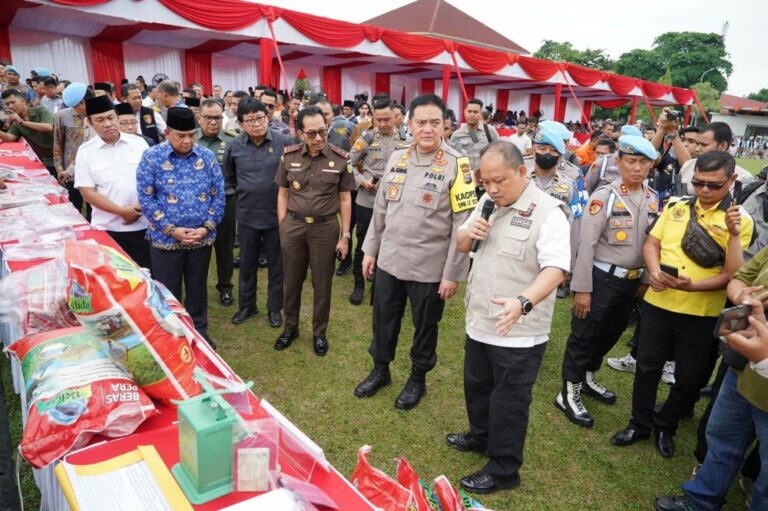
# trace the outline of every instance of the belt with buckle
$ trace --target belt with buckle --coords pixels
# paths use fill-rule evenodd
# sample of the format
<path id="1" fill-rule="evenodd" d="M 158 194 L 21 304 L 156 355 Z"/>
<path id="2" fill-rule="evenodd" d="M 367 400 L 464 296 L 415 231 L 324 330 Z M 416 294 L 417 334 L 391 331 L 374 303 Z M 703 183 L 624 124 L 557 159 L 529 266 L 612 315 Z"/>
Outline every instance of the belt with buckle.
<path id="1" fill-rule="evenodd" d="M 326 215 L 304 215 L 290 211 L 288 212 L 291 216 L 291 217 L 298 221 L 303 222 L 308 224 L 323 223 L 330 220 L 334 216 Z"/>
<path id="2" fill-rule="evenodd" d="M 599 261 L 593 261 L 593 266 L 615 277 L 628 280 L 636 280 L 640 278 L 644 272 L 644 268 L 632 269 L 626 269 L 612 264 Z"/>

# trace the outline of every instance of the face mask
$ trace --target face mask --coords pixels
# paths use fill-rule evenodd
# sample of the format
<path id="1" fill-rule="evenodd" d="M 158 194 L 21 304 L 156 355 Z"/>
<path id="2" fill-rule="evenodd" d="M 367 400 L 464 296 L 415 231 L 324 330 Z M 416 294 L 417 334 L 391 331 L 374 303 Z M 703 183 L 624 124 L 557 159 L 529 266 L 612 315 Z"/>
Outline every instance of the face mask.
<path id="1" fill-rule="evenodd" d="M 557 164 L 559 157 L 551 154 L 535 154 L 535 162 L 537 166 L 543 170 L 548 170 L 552 168 Z"/>

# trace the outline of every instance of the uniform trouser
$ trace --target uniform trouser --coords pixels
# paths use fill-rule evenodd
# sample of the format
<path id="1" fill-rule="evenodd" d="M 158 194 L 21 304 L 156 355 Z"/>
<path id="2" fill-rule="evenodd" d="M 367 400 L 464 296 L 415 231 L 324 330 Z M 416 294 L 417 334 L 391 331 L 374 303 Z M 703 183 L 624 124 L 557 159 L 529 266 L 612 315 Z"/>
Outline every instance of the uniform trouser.
<path id="1" fill-rule="evenodd" d="M 351 190 L 351 199 L 353 207 L 351 208 L 350 229 L 349 233 L 355 232 L 355 228 L 357 223 L 357 210 L 355 202 L 357 194 L 357 190 Z M 352 264 L 353 260 L 352 241 L 350 238 L 349 246 L 350 250 L 348 251 L 347 255 L 344 260 Z M 358 243 L 362 244 L 362 240 L 358 239 Z"/>
<path id="2" fill-rule="evenodd" d="M 356 204 L 354 209 L 357 211 L 356 226 L 356 235 L 357 241 L 354 252 L 353 273 L 355 281 L 355 287 L 364 287 L 364 280 L 362 272 L 362 262 L 364 255 L 362 248 L 372 217 L 373 209 L 362 206 Z"/>
<path id="3" fill-rule="evenodd" d="M 717 318 L 688 315 L 665 310 L 645 302 L 643 306 L 643 314 L 639 339 L 636 368 L 634 380 L 631 424 L 641 433 L 649 433 L 652 428 L 674 434 L 683 411 L 690 410 L 710 375 L 717 355 L 719 341 L 712 334 Z M 667 399 L 658 414 L 654 418 L 654 409 L 658 387 L 664 364 L 668 359 L 676 362 L 675 379 Z"/>
<path id="4" fill-rule="evenodd" d="M 284 273 L 284 296 L 285 332 L 298 331 L 302 291 L 308 268 L 312 270 L 312 283 L 314 295 L 313 312 L 313 336 L 324 336 L 328 326 L 331 302 L 332 280 L 335 269 L 335 250 L 338 240 L 340 227 L 335 217 L 326 222 L 309 224 L 296 220 L 289 213 L 279 227 Z"/>
<path id="5" fill-rule="evenodd" d="M 522 466 L 523 452 L 528 427 L 529 409 L 532 399 L 532 387 L 536 380 L 546 347 L 546 343 L 527 348 L 508 348 L 481 343 L 467 336 L 465 344 L 464 387 L 466 406 L 472 436 L 482 443 L 487 443 L 489 460 L 483 471 L 500 476 L 511 476 Z"/>
<path id="6" fill-rule="evenodd" d="M 268 290 L 267 307 L 268 311 L 280 311 L 283 305 L 284 298 L 283 289 L 283 263 L 281 255 L 279 232 L 278 228 L 266 229 L 257 229 L 238 223 L 240 239 L 240 260 L 238 301 L 240 309 L 249 308 L 256 308 L 257 278 L 259 255 L 263 247 L 268 263 Z"/>
<path id="7" fill-rule="evenodd" d="M 436 349 L 438 338 L 438 324 L 442 317 L 445 303 L 438 295 L 439 283 L 426 283 L 401 280 L 377 267 L 376 274 L 376 287 L 373 310 L 375 328 L 373 342 L 370 349 L 375 364 L 380 367 L 385 366 L 394 360 L 402 320 L 406 306 L 406 302 L 410 301 L 414 329 L 414 333 L 410 355 L 413 368 L 413 376 L 422 377 L 435 366 L 437 360 Z"/>
<path id="8" fill-rule="evenodd" d="M 112 231 L 106 231 L 110 236 L 120 247 L 124 251 L 141 267 L 151 269 L 150 243 L 146 238 L 146 228 L 141 230 L 124 232 Z"/>
<path id="9" fill-rule="evenodd" d="M 738 391 L 737 376 L 735 372 L 729 369 L 723 381 L 720 391 L 715 400 L 706 433 L 709 450 L 703 463 L 694 480 L 686 482 L 682 486 L 684 493 L 693 503 L 696 510 L 719 510 L 724 503 L 728 490 L 742 463 L 747 449 L 757 437 L 762 457 L 768 460 L 768 412 L 759 409 L 746 400 Z M 754 484 L 750 510 L 768 510 L 768 471 L 761 471 Z"/>
<path id="10" fill-rule="evenodd" d="M 231 291 L 233 289 L 232 278 L 234 270 L 234 253 L 233 255 L 236 227 L 236 195 L 232 194 L 226 196 L 225 208 L 223 217 L 217 228 L 217 235 L 214 243 L 217 271 L 217 285 L 216 287 L 219 292 Z"/>
<path id="11" fill-rule="evenodd" d="M 185 308 L 190 315 L 198 332 L 204 335 L 207 330 L 208 321 L 207 314 L 208 303 L 207 296 L 207 279 L 212 249 L 210 245 L 197 248 L 187 249 L 165 250 L 152 247 L 151 251 L 152 269 L 153 277 L 165 285 L 176 298 L 182 301 L 182 281 L 186 295 L 183 301 Z"/>
<path id="12" fill-rule="evenodd" d="M 630 280 L 618 278 L 593 266 L 592 276 L 593 288 L 590 311 L 583 320 L 572 314 L 571 333 L 567 341 L 562 367 L 562 380 L 578 383 L 584 380 L 586 371 L 596 372 L 601 366 L 603 358 L 614 346 L 626 328 L 634 297 L 640 283 L 640 279 Z"/>

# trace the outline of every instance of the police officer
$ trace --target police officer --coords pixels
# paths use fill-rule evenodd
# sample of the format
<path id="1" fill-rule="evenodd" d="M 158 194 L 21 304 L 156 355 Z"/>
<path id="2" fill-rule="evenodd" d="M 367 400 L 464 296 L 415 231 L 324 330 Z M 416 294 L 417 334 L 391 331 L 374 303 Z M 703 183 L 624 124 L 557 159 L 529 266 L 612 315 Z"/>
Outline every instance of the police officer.
<path id="1" fill-rule="evenodd" d="M 565 146 L 559 133 L 550 128 L 539 128 L 533 139 L 534 159 L 526 161 L 528 175 L 538 188 L 567 205 L 571 212 L 571 219 L 579 212 L 578 198 L 579 199 L 577 186 L 575 181 L 565 175 L 557 168 L 562 156 L 565 152 Z"/>
<path id="2" fill-rule="evenodd" d="M 426 392 L 425 375 L 435 366 L 438 328 L 446 300 L 455 294 L 459 281 L 466 279 L 468 260 L 456 248 L 456 232 L 476 203 L 474 176 L 467 157 L 462 157 L 442 140 L 445 104 L 438 96 L 427 94 L 415 98 L 409 107 L 410 127 L 414 142 L 405 149 L 396 150 L 389 160 L 376 196 L 373 215 L 363 247 L 364 256 L 362 264 L 363 276 L 369 278 L 376 267 L 374 302 L 374 338 L 370 350 L 374 363 L 373 371 L 355 388 L 355 395 L 360 398 L 373 396 L 379 388 L 391 384 L 389 365 L 394 357 L 406 302 L 410 301 L 415 330 L 411 352 L 412 368 L 410 377 L 395 402 L 395 408 L 407 410 L 416 406 Z"/>
<path id="3" fill-rule="evenodd" d="M 478 169 L 481 149 L 493 141 L 497 140 L 499 136 L 496 129 L 482 121 L 483 103 L 480 99 L 475 98 L 468 101 L 464 110 L 464 116 L 466 120 L 466 124 L 462 126 L 453 133 L 450 138 L 450 145 L 458 151 L 469 157 L 471 167 L 474 171 Z"/>
<path id="4" fill-rule="evenodd" d="M 225 306 L 231 306 L 234 302 L 232 292 L 233 287 L 232 280 L 234 268 L 234 247 L 236 224 L 235 212 L 236 200 L 234 187 L 225 180 L 224 187 L 226 199 L 223 218 L 217 228 L 217 235 L 214 245 L 218 281 L 216 287 L 219 293 L 220 303 Z M 233 140 L 236 133 L 224 131 L 222 127 L 224 118 L 221 103 L 214 99 L 206 99 L 201 102 L 200 109 L 196 116 L 199 127 L 197 134 L 197 143 L 213 152 L 221 169 L 224 169 L 224 154 L 229 143 Z"/>
<path id="5" fill-rule="evenodd" d="M 357 196 L 355 200 L 356 216 L 356 234 L 358 242 L 355 250 L 353 267 L 354 289 L 348 300 L 354 305 L 360 305 L 363 299 L 365 279 L 362 274 L 362 265 L 363 255 L 362 246 L 372 217 L 377 187 L 391 154 L 396 150 L 407 146 L 395 129 L 395 120 L 391 108 L 390 98 L 380 98 L 373 102 L 373 120 L 375 127 L 364 132 L 354 144 L 350 153 L 350 161 L 358 188 Z M 362 161 L 362 170 L 358 171 L 358 166 Z"/>
<path id="6" fill-rule="evenodd" d="M 604 403 L 613 404 L 617 396 L 606 389 L 597 381 L 595 372 L 600 368 L 604 356 L 616 343 L 626 327 L 634 298 L 640 287 L 643 263 L 642 246 L 645 240 L 647 227 L 652 224 L 658 212 L 657 194 L 644 183 L 657 154 L 651 143 L 642 137 L 627 135 L 619 138 L 620 151 L 617 160 L 621 174 L 620 179 L 598 189 L 590 198 L 588 210 L 582 219 L 578 252 L 570 286 L 575 293 L 573 304 L 572 331 L 568 339 L 562 367 L 563 386 L 555 401 L 556 406 L 564 412 L 570 421 L 584 427 L 592 427 L 594 422 L 581 400 L 582 392 Z"/>
<path id="7" fill-rule="evenodd" d="M 528 180 L 520 151 L 512 143 L 499 141 L 486 147 L 481 158 L 480 175 L 487 193 L 459 232 L 457 243 L 460 252 L 469 252 L 473 240 L 480 241 L 466 295 L 466 331 L 464 377 L 465 400 L 470 427 L 470 432 L 447 434 L 446 443 L 457 450 L 487 453 L 489 460 L 482 469 L 461 479 L 461 486 L 468 491 L 487 493 L 519 486 L 532 389 L 540 368 L 549 334 L 555 305 L 555 290 L 569 268 L 570 262 L 568 207 L 560 201 L 552 198 Z M 481 218 L 482 202 L 495 201 L 495 211 L 487 221 Z"/>
<path id="8" fill-rule="evenodd" d="M 299 318 L 302 290 L 308 267 L 312 270 L 312 281 L 314 293 L 313 322 L 313 350 L 319 356 L 325 356 L 328 350 L 327 329 L 330 311 L 332 278 L 334 271 L 334 253 L 343 260 L 349 250 L 351 206 L 351 191 L 354 187 L 354 178 L 347 166 L 348 153 L 327 143 L 328 130 L 321 110 L 315 106 L 302 109 L 297 116 L 297 130 L 304 143 L 286 147 L 282 162 L 274 179 L 279 187 L 277 209 L 284 273 L 284 295 L 285 329 L 275 343 L 275 350 L 287 349 L 299 334 Z M 341 213 L 341 238 L 339 232 L 337 213 Z"/>
<path id="9" fill-rule="evenodd" d="M 222 217 L 225 203 L 223 177 L 215 156 L 211 151 L 195 143 L 196 126 L 193 111 L 183 107 L 170 107 L 167 114 L 166 142 L 145 150 L 137 171 L 138 198 L 143 214 L 149 221 L 148 233 L 152 246 L 151 251 L 152 275 L 164 284 L 178 299 L 182 300 L 182 280 L 186 296 L 184 302 L 197 330 L 214 347 L 214 343 L 207 335 L 207 278 L 212 246 L 216 235 L 216 228 Z"/>
<path id="10" fill-rule="evenodd" d="M 590 195 L 599 188 L 612 183 L 621 178 L 617 155 L 613 154 L 599 157 L 591 167 L 586 177 L 586 188 Z M 643 136 L 639 129 L 631 125 L 626 125 L 621 128 L 620 135 L 623 136 L 627 135 L 632 136 Z M 654 163 L 656 159 L 654 156 Z"/>

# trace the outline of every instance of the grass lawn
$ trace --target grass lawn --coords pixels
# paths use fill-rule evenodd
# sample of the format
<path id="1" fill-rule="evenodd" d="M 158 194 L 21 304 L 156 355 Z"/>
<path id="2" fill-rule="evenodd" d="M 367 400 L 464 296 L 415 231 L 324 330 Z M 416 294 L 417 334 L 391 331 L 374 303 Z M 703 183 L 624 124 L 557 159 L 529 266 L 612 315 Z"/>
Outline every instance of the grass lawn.
<path id="1" fill-rule="evenodd" d="M 260 269 L 258 304 L 262 312 L 241 326 L 233 326 L 229 320 L 236 309 L 219 306 L 213 280 L 209 280 L 210 314 L 209 332 L 218 344 L 220 354 L 244 380 L 253 380 L 256 395 L 267 398 L 323 448 L 329 461 L 349 478 L 355 466 L 357 449 L 364 444 L 373 445 L 372 464 L 394 475 L 394 457 L 406 456 L 425 481 L 444 473 L 455 486 L 460 478 L 484 466 L 481 455 L 460 453 L 444 446 L 444 434 L 467 429 L 462 382 L 464 327 L 463 290 L 448 302 L 441 325 L 437 367 L 428 375 L 428 394 L 417 408 L 409 412 L 397 411 L 392 405 L 410 371 L 408 352 L 413 331 L 408 310 L 403 326 L 400 352 L 392 367 L 393 384 L 371 399 L 358 401 L 353 394 L 354 387 L 368 372 L 372 364 L 366 351 L 371 339 L 369 296 L 366 289 L 365 305 L 356 307 L 346 301 L 352 287 L 352 276 L 336 277 L 329 334 L 330 353 L 322 359 L 313 354 L 311 346 L 311 285 L 306 282 L 301 322 L 301 336 L 288 351 L 278 352 L 271 347 L 280 330 L 269 328 L 266 321 L 266 272 Z M 586 405 L 597 421 L 594 429 L 586 430 L 571 424 L 552 404 L 560 385 L 560 367 L 570 322 L 569 300 L 557 303 L 551 338 L 534 392 L 521 488 L 478 499 L 494 510 L 649 510 L 658 494 L 679 493 L 678 485 L 689 478 L 694 462 L 693 451 L 698 420 L 709 401 L 699 402 L 694 419 L 684 419 L 677 435 L 677 455 L 669 460 L 662 459 L 648 440 L 627 448 L 615 448 L 608 442 L 612 434 L 626 425 L 630 415 L 632 376 L 606 368 L 600 372 L 602 382 L 620 395 L 617 404 L 608 407 L 586 397 Z M 12 394 L 8 364 L 1 362 L 14 444 L 20 439 L 19 401 Z M 27 509 L 36 509 L 39 498 L 28 465 L 22 467 L 22 489 Z M 740 492 L 733 488 L 726 510 L 744 509 Z M 622 356 L 628 352 L 624 336 L 610 356 Z M 658 399 L 663 400 L 669 388 L 662 384 Z M 215 279 L 213 264 L 210 275 Z"/>
<path id="2" fill-rule="evenodd" d="M 768 161 L 764 160 L 755 159 L 737 158 L 736 161 L 738 165 L 744 168 L 749 171 L 754 175 L 758 173 L 764 166 L 768 165 Z"/>

